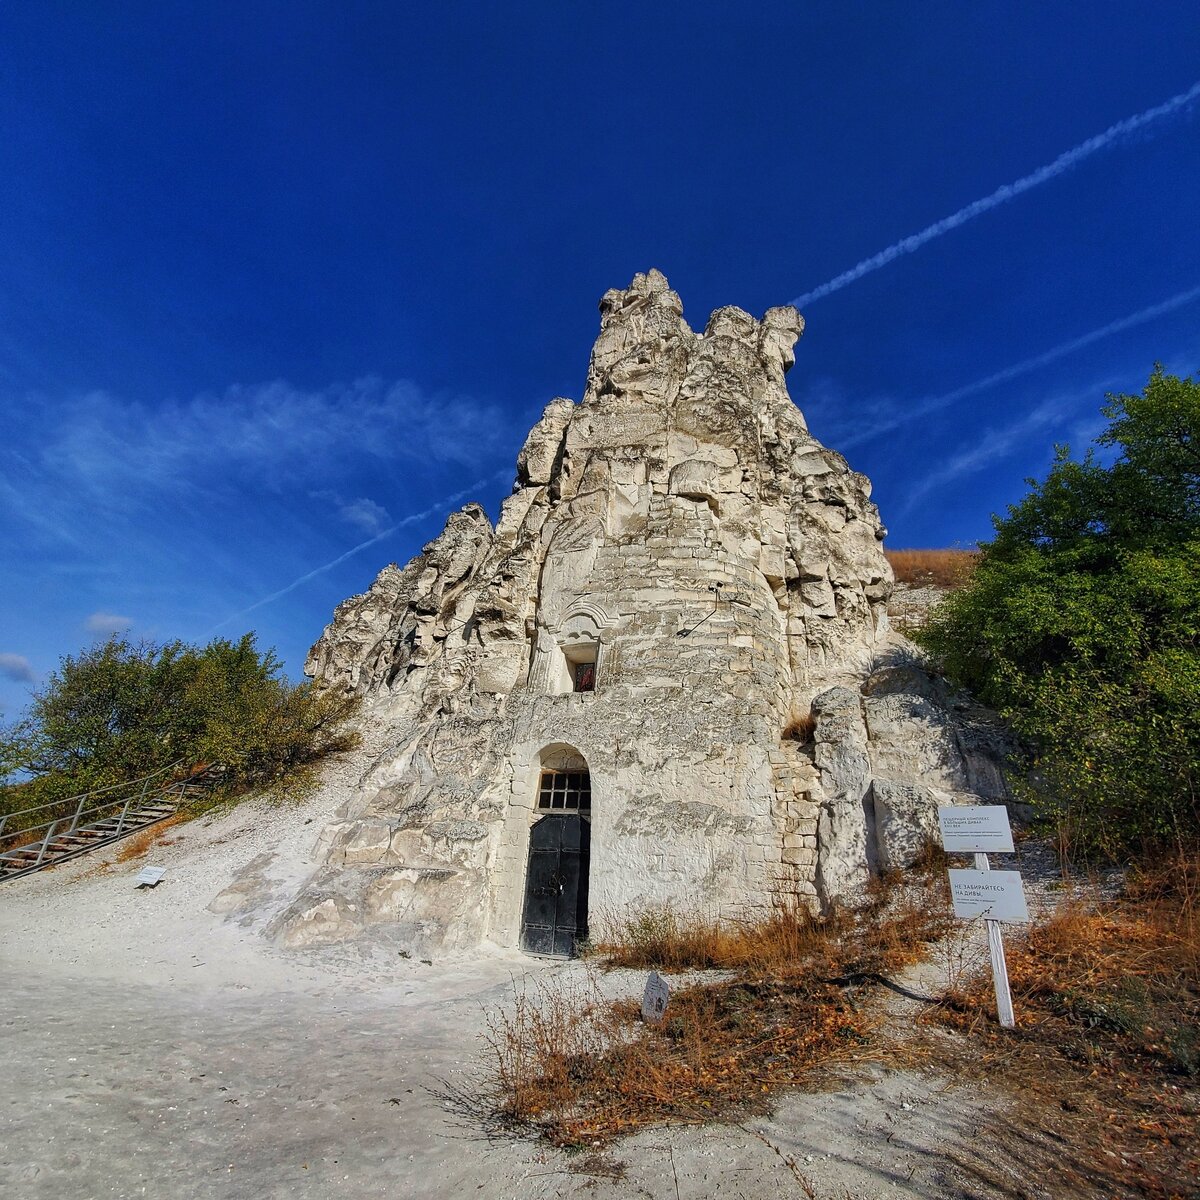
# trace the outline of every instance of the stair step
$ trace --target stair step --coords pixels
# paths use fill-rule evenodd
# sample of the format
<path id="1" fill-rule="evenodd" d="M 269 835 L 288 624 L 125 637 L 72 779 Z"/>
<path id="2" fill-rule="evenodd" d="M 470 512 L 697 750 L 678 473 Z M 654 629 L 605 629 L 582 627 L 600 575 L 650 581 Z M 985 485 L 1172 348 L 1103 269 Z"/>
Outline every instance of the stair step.
<path id="1" fill-rule="evenodd" d="M 104 797 L 99 809 L 110 814 L 100 819 L 85 819 L 87 823 L 57 831 L 51 826 L 49 839 L 22 846 L 0 853 L 0 879 L 22 874 L 100 848 L 122 837 L 177 815 L 191 800 L 208 796 L 221 781 L 221 772 L 211 768 L 196 775 L 163 782 L 160 778 L 152 788 L 147 780 L 133 795 L 114 800 L 107 788 L 97 794 Z M 62 817 L 62 826 L 71 825 L 72 817 Z M 93 797 L 90 793 L 81 799 L 84 804 Z"/>

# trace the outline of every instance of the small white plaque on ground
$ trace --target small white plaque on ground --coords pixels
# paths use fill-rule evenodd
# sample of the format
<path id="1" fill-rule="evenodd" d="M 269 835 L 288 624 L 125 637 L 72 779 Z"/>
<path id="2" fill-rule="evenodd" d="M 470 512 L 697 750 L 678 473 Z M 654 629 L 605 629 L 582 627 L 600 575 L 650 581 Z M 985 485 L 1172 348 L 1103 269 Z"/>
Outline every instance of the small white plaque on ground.
<path id="1" fill-rule="evenodd" d="M 642 1003 L 642 1015 L 644 1021 L 656 1023 L 662 1020 L 668 1004 L 670 991 L 667 983 L 660 977 L 656 971 L 652 971 L 647 980 Z"/>
<path id="2" fill-rule="evenodd" d="M 141 870 L 136 878 L 136 886 L 141 887 L 154 887 L 165 877 L 166 869 L 159 867 L 146 867 Z"/>
<path id="3" fill-rule="evenodd" d="M 977 806 L 967 805 L 939 806 L 938 815 L 944 849 L 949 852 L 1013 853 L 1014 849 L 1008 811 L 1004 805 Z"/>
<path id="4" fill-rule="evenodd" d="M 979 918 L 1008 922 L 1027 922 L 1029 917 L 1020 873 L 1015 871 L 986 871 L 971 869 L 949 869 L 949 875 L 955 917 L 968 919 Z"/>

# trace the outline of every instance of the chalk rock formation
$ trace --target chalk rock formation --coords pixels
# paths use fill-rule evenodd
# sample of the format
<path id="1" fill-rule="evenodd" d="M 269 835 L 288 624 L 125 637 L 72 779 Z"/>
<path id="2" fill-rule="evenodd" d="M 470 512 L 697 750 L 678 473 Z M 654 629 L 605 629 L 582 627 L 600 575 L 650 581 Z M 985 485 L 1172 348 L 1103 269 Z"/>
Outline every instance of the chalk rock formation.
<path id="1" fill-rule="evenodd" d="M 884 532 L 866 479 L 810 434 L 784 383 L 804 321 L 791 307 L 769 309 L 760 322 L 736 307 L 716 310 L 701 335 L 691 331 L 665 277 L 655 270 L 605 295 L 582 402 L 553 399 L 519 453 L 515 485 L 494 528 L 478 505 L 451 515 L 442 534 L 405 567 L 387 566 L 366 593 L 342 603 L 309 657 L 305 670 L 325 685 L 357 691 L 392 729 L 391 746 L 367 774 L 359 798 L 321 835 L 322 866 L 275 926 L 288 945 L 343 939 L 371 926 L 423 954 L 494 942 L 525 945 L 524 924 L 547 890 L 535 886 L 531 831 L 558 807 L 583 813 L 583 859 L 582 905 L 596 918 L 654 905 L 736 916 L 783 901 L 815 907 L 856 897 L 871 870 L 909 865 L 932 827 L 937 802 L 1005 796 L 993 727 L 910 661 L 885 616 L 893 576 L 880 548 Z M 812 710 L 816 734 L 803 743 L 785 735 L 790 720 Z"/>

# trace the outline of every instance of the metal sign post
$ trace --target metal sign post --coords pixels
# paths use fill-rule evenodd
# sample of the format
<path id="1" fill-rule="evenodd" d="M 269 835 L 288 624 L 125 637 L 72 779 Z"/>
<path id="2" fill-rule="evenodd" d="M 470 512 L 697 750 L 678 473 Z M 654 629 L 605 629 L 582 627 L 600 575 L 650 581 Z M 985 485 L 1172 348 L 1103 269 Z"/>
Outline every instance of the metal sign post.
<path id="1" fill-rule="evenodd" d="M 1015 1019 L 1000 926 L 1002 921 L 1024 922 L 1029 920 L 1020 874 L 1014 871 L 991 871 L 987 851 L 1014 852 L 1007 809 L 1003 806 L 943 806 L 938 809 L 944 849 L 951 852 L 962 851 L 974 853 L 975 870 L 949 869 L 955 916 L 966 919 L 983 917 L 986 929 L 1000 1026 L 1014 1029 Z"/>
<path id="2" fill-rule="evenodd" d="M 1015 1019 L 999 920 L 985 919 L 999 1022 L 1002 1027 L 1015 1028 Z M 991 872 L 987 853 L 977 852 L 974 856 L 976 869 L 981 872 Z"/>

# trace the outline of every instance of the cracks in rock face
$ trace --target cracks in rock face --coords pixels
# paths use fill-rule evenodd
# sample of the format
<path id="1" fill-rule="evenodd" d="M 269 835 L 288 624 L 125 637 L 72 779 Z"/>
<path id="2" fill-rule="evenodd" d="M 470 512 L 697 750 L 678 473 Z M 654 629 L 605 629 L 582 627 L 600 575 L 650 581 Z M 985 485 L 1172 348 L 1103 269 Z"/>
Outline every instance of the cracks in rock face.
<path id="1" fill-rule="evenodd" d="M 477 507 L 451 515 L 442 534 L 405 568 L 387 567 L 367 593 L 340 606 L 309 660 L 317 677 L 358 690 L 410 732 L 393 811 L 430 854 L 450 854 L 433 831 L 473 821 L 484 827 L 492 892 L 509 906 L 501 917 L 480 901 L 481 931 L 518 922 L 538 753 L 553 742 L 579 746 L 596 774 L 593 891 L 615 905 L 690 900 L 689 887 L 708 887 L 728 910 L 757 899 L 777 880 L 833 899 L 881 857 L 877 834 L 885 808 L 871 789 L 881 752 L 900 762 L 902 748 L 873 736 L 859 686 L 887 631 L 877 618 L 888 573 L 880 544 L 882 527 L 865 479 L 810 435 L 783 382 L 804 322 L 792 309 L 771 309 L 760 322 L 738 308 L 717 309 L 700 338 L 682 320 L 682 305 L 659 272 L 607 293 L 582 401 L 551 400 L 520 451 L 515 485 L 495 531 Z M 850 682 L 854 705 L 825 705 L 812 746 L 788 748 L 778 740 L 788 709 Z M 572 693 L 560 657 L 593 641 L 599 650 L 595 691 Z M 373 908 L 364 894 L 355 911 L 424 912 L 415 890 L 404 903 L 395 890 Z M 942 738 L 963 763 L 980 753 L 971 735 Z M 918 779 L 928 764 L 913 754 L 904 769 Z M 893 719 L 914 737 L 920 722 L 902 714 Z M 707 884 L 708 863 L 729 864 Z M 455 861 L 457 887 L 472 870 Z"/>

